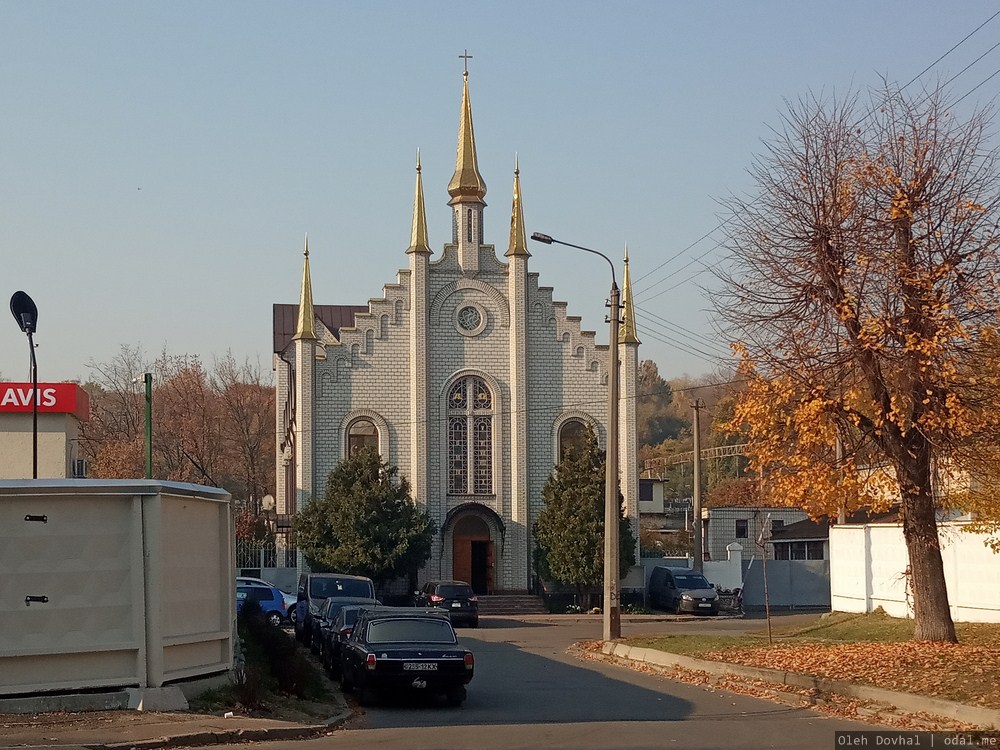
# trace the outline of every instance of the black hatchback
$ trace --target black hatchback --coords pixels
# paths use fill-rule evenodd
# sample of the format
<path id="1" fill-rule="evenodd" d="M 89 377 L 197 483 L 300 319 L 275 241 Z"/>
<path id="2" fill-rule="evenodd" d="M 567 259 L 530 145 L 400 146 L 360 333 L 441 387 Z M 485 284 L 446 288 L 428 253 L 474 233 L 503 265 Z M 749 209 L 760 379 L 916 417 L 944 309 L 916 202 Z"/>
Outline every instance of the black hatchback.
<path id="1" fill-rule="evenodd" d="M 414 606 L 421 607 L 436 607 L 446 611 L 453 625 L 463 624 L 472 627 L 478 627 L 479 618 L 478 599 L 470 584 L 462 581 L 448 580 L 444 581 L 429 581 L 418 591 L 414 591 Z"/>

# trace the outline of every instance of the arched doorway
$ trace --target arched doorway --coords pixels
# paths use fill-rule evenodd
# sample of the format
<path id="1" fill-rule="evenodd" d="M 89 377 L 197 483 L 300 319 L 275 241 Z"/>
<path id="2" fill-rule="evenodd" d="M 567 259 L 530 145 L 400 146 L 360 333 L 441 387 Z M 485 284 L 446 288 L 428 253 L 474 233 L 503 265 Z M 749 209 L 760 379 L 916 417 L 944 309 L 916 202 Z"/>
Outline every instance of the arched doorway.
<path id="1" fill-rule="evenodd" d="M 494 589 L 495 553 L 489 527 L 481 516 L 471 513 L 467 513 L 456 519 L 452 535 L 452 571 L 455 579 L 469 582 L 476 594 L 491 594 Z"/>

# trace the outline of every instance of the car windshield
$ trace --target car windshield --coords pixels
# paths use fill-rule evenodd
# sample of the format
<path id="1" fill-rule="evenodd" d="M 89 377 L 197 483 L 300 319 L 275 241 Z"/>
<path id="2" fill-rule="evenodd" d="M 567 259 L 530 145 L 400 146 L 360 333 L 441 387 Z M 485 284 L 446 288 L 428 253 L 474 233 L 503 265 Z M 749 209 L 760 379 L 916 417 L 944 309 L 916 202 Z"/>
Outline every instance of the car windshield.
<path id="1" fill-rule="evenodd" d="M 310 584 L 310 596 L 316 599 L 322 599 L 333 597 L 374 598 L 374 593 L 371 583 L 365 580 L 356 579 L 326 578 L 312 578 Z"/>
<path id="2" fill-rule="evenodd" d="M 472 596 L 473 594 L 470 586 L 466 585 L 439 585 L 436 592 L 441 596 L 447 598 L 459 598 Z"/>
<path id="3" fill-rule="evenodd" d="M 711 585 L 704 576 L 697 574 L 677 575 L 676 573 L 674 577 L 678 589 L 692 590 L 697 589 L 711 589 Z"/>
<path id="4" fill-rule="evenodd" d="M 432 619 L 403 618 L 390 620 L 381 620 L 370 623 L 368 629 L 368 643 L 407 642 L 426 642 L 455 644 L 457 640 L 452 625 L 445 619 Z"/>

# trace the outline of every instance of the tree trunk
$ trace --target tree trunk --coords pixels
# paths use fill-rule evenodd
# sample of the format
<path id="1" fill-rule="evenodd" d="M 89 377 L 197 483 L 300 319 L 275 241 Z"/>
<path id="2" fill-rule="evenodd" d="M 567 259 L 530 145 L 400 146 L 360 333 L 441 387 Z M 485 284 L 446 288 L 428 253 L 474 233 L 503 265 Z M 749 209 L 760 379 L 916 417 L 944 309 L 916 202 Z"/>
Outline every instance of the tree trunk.
<path id="1" fill-rule="evenodd" d="M 909 557 L 909 577 L 913 598 L 915 627 L 914 640 L 958 642 L 950 611 L 934 508 L 929 496 L 920 496 L 904 502 L 903 530 Z"/>
<path id="2" fill-rule="evenodd" d="M 932 489 L 930 447 L 925 441 L 917 440 L 909 444 L 906 453 L 898 454 L 897 471 L 901 481 L 903 517 L 903 531 L 909 559 L 909 582 L 912 594 L 915 626 L 914 640 L 958 642 L 949 606 Z"/>

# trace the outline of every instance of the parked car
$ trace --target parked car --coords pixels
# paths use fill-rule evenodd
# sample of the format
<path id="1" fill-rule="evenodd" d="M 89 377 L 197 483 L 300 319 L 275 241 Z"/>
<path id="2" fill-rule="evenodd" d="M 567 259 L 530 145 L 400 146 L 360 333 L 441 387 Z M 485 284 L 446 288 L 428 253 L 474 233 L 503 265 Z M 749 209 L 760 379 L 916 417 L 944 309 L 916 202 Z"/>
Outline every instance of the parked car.
<path id="1" fill-rule="evenodd" d="M 279 626 L 285 622 L 287 614 L 283 592 L 273 585 L 239 584 L 236 589 L 236 612 L 240 612 L 247 601 L 253 601 L 259 604 L 268 621 L 275 626 Z"/>
<path id="2" fill-rule="evenodd" d="M 302 573 L 299 578 L 297 590 L 296 614 L 294 622 L 295 637 L 308 646 L 313 633 L 311 622 L 325 599 L 330 597 L 375 600 L 374 584 L 370 578 L 336 573 Z"/>
<path id="3" fill-rule="evenodd" d="M 364 597 L 327 597 L 320 606 L 318 612 L 310 618 L 309 631 L 305 640 L 312 652 L 319 655 L 322 662 L 323 650 L 326 646 L 326 639 L 329 634 L 329 629 L 342 607 L 349 605 L 364 606 L 376 606 L 381 603 L 376 599 Z"/>
<path id="4" fill-rule="evenodd" d="M 446 580 L 444 581 L 429 581 L 418 591 L 414 591 L 414 605 L 418 607 L 437 607 L 447 611 L 453 624 L 466 624 L 472 627 L 478 627 L 479 618 L 478 605 L 478 599 L 469 583 L 461 581 Z"/>
<path id="5" fill-rule="evenodd" d="M 351 604 L 337 606 L 337 614 L 333 620 L 321 628 L 320 638 L 321 642 L 320 651 L 321 661 L 328 674 L 335 679 L 339 679 L 340 673 L 342 647 L 344 642 L 349 638 L 363 605 Z"/>
<path id="6" fill-rule="evenodd" d="M 451 705 L 459 706 L 466 699 L 466 686 L 474 675 L 474 657 L 472 652 L 460 645 L 454 628 L 446 613 L 431 609 L 378 607 L 361 609 L 351 634 L 341 646 L 341 684 L 344 691 L 356 690 L 361 705 L 371 704 L 381 693 L 391 690 L 442 693 Z"/>
<path id="7" fill-rule="evenodd" d="M 650 604 L 655 608 L 675 613 L 690 612 L 688 613 L 717 615 L 719 610 L 719 596 L 714 586 L 699 572 L 692 569 L 657 566 L 651 573 L 649 582 L 648 593 Z"/>
<path id="8" fill-rule="evenodd" d="M 294 623 L 295 613 L 295 607 L 297 599 L 295 596 L 280 588 L 284 601 L 285 613 L 290 622 Z M 268 587 L 275 585 L 260 578 L 242 576 L 238 576 L 236 580 L 238 585 L 249 586 L 264 586 Z"/>

